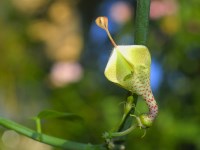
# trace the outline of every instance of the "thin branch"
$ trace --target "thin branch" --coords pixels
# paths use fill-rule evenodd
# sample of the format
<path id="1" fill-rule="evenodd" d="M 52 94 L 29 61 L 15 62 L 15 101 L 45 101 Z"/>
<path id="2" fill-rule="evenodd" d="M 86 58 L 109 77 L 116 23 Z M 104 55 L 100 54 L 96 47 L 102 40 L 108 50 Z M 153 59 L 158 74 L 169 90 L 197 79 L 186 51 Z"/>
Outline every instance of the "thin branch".
<path id="1" fill-rule="evenodd" d="M 147 39 L 148 30 L 149 22 L 150 3 L 150 0 L 137 0 L 136 14 L 135 19 L 135 27 L 134 31 L 135 29 L 134 37 L 135 41 L 134 42 L 135 45 L 146 45 Z"/>
<path id="2" fill-rule="evenodd" d="M 58 138 L 50 136 L 45 134 L 41 134 L 33 130 L 21 125 L 14 122 L 10 120 L 0 117 L 0 125 L 5 126 L 3 127 L 11 129 L 19 133 L 37 141 L 47 144 L 52 146 L 57 147 L 64 149 L 71 150 L 106 150 L 106 149 L 103 145 L 99 145 L 85 144 L 71 141 Z"/>

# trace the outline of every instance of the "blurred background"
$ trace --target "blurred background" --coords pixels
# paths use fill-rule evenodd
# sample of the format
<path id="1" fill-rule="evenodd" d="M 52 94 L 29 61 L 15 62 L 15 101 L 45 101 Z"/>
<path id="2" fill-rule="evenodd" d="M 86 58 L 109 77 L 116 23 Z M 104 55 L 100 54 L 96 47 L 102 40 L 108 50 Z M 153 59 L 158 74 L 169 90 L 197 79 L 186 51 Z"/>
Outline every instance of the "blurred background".
<path id="1" fill-rule="evenodd" d="M 135 0 L 98 0 L 100 1 L 89 0 L 0 0 L 0 6 L 0 115 L 25 125 L 31 128 L 35 128 L 34 122 L 30 118 L 38 114 L 41 110 L 48 109 L 52 109 L 58 111 L 74 113 L 79 115 L 84 118 L 84 122 L 56 120 L 51 119 L 42 121 L 43 132 L 50 135 L 71 140 L 88 143 L 102 143 L 103 139 L 101 137 L 102 133 L 115 127 L 122 116 L 123 109 L 126 98 L 127 92 L 105 79 L 103 72 L 112 49 L 112 46 L 104 31 L 95 25 L 95 19 L 99 16 L 107 16 L 109 19 L 109 28 L 113 37 L 119 45 L 134 44 L 134 24 Z M 151 52 L 152 62 L 151 85 L 159 106 L 159 115 L 153 126 L 148 131 L 146 136 L 141 140 L 143 132 L 139 130 L 132 132 L 127 139 L 127 150 L 133 149 L 150 150 L 158 149 L 163 150 L 200 150 L 200 18 L 200 0 L 151 0 L 150 25 L 147 45 Z M 36 142 L 7 129 L 0 127 L 0 133 L 1 137 L 0 142 L 0 150 L 56 150 L 57 149 L 47 145 Z M 144 102 L 140 97 L 137 107 L 137 112 L 147 112 L 148 110 Z"/>

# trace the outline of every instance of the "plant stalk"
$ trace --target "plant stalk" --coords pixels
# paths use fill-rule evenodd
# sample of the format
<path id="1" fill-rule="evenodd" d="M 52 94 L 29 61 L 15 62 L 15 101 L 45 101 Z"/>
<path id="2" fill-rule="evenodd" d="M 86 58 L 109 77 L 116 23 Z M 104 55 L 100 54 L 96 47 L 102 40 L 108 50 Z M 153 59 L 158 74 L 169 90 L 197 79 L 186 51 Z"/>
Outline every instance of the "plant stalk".
<path id="1" fill-rule="evenodd" d="M 150 3 L 150 0 L 137 0 L 136 14 L 135 18 L 134 39 L 135 39 L 134 44 L 137 45 L 146 45 L 147 39 L 148 30 L 149 22 Z"/>
<path id="2" fill-rule="evenodd" d="M 71 141 L 54 137 L 44 134 L 39 133 L 33 130 L 21 125 L 14 122 L 10 120 L 0 117 L 0 125 L 5 127 L 6 128 L 11 129 L 19 133 L 37 141 L 47 144 L 52 146 L 57 147 L 64 149 L 71 150 L 105 150 L 107 149 L 103 146 L 105 145 L 99 145 L 85 144 Z M 40 138 L 41 137 L 43 138 Z"/>

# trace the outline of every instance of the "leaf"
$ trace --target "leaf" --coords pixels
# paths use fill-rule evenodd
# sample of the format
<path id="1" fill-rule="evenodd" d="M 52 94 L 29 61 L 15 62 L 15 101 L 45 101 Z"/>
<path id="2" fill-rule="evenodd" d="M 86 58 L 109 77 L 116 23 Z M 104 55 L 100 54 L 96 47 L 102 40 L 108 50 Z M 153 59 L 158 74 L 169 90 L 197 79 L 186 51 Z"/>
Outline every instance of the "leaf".
<path id="1" fill-rule="evenodd" d="M 77 121 L 83 121 L 83 118 L 78 115 L 72 113 L 60 112 L 52 110 L 44 110 L 40 112 L 36 117 L 36 118 L 43 119 L 60 119 L 64 120 Z"/>

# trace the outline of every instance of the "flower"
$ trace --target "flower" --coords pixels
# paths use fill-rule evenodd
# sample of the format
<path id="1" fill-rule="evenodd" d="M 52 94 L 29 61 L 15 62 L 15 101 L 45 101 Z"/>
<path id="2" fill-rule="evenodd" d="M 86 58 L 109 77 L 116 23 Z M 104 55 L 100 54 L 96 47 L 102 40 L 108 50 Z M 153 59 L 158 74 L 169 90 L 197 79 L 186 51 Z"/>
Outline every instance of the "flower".
<path id="1" fill-rule="evenodd" d="M 79 63 L 75 62 L 58 62 L 54 64 L 51 70 L 50 75 L 49 77 L 52 84 L 57 87 L 61 87 L 70 83 L 73 83 L 79 81 L 81 79 L 83 72 L 82 68 Z"/>

